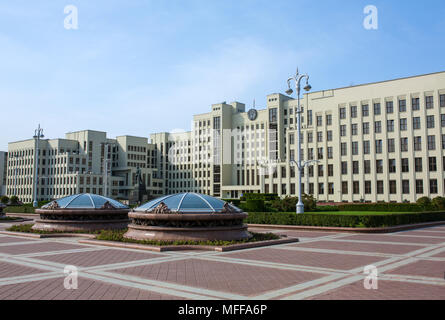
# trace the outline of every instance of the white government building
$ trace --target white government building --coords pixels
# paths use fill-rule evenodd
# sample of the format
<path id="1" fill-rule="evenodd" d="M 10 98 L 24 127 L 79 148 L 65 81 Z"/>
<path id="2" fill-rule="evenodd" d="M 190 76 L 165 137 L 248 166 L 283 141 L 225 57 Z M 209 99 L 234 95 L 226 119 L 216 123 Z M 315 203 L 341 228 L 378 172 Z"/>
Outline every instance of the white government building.
<path id="1" fill-rule="evenodd" d="M 127 200 L 135 186 L 136 168 L 140 169 L 149 194 L 153 196 L 183 192 L 198 192 L 224 198 L 237 198 L 248 192 L 276 193 L 282 196 L 298 194 L 297 174 L 291 160 L 297 160 L 296 118 L 297 100 L 281 94 L 267 95 L 267 108 L 260 110 L 248 109 L 240 102 L 214 104 L 209 113 L 194 116 L 192 132 L 151 134 L 149 138 L 126 136 L 109 139 L 105 133 L 89 130 L 65 134 L 65 139 L 41 140 L 39 145 L 38 200 L 48 200 L 76 193 L 90 192 Z M 302 99 L 302 153 L 305 160 L 314 160 L 313 165 L 305 168 L 304 193 L 313 194 L 319 201 L 334 202 L 391 202 L 414 201 L 423 196 L 433 197 L 445 195 L 445 72 L 307 93 Z M 36 141 L 32 139 L 8 144 L 6 195 L 16 195 L 24 202 L 33 202 L 33 176 Z M 106 173 L 104 167 L 108 160 L 110 170 Z"/>

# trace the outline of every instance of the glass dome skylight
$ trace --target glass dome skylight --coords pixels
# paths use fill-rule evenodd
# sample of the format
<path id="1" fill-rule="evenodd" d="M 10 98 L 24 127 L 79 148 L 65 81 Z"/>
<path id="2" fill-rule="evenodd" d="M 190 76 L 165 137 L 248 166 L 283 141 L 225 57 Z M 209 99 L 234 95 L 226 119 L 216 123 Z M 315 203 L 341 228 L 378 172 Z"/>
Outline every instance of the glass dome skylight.
<path id="1" fill-rule="evenodd" d="M 183 193 L 161 197 L 151 201 L 135 209 L 136 212 L 148 212 L 154 209 L 162 202 L 173 212 L 184 213 L 221 213 L 226 202 L 216 198 L 201 194 L 193 193 Z M 233 206 L 230 207 L 237 211 L 241 212 L 243 211 Z"/>
<path id="2" fill-rule="evenodd" d="M 112 207 L 118 209 L 128 209 L 128 207 L 117 201 L 103 196 L 92 194 L 78 194 L 55 200 L 58 205 L 60 209 L 101 209 L 107 201 Z M 54 201 L 42 207 L 42 209 L 47 209 L 52 205 Z"/>

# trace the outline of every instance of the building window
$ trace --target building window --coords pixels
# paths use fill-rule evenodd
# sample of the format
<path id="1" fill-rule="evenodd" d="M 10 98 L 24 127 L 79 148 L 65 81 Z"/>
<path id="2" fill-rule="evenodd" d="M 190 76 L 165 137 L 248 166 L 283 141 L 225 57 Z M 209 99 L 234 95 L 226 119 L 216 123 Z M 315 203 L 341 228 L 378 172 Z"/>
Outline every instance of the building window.
<path id="1" fill-rule="evenodd" d="M 402 194 L 410 194 L 410 185 L 409 180 L 402 180 Z"/>
<path id="2" fill-rule="evenodd" d="M 424 193 L 423 184 L 423 180 L 416 180 L 416 194 L 422 194 Z"/>
<path id="3" fill-rule="evenodd" d="M 429 157 L 429 171 L 432 172 L 436 172 L 437 170 L 437 164 L 436 157 Z"/>
<path id="4" fill-rule="evenodd" d="M 401 138 L 401 152 L 408 152 L 408 138 Z"/>
<path id="5" fill-rule="evenodd" d="M 354 181 L 353 184 L 353 194 L 358 195 L 356 194 L 360 194 L 359 181 Z"/>
<path id="6" fill-rule="evenodd" d="M 441 127 L 445 127 L 445 114 L 441 114 Z"/>
<path id="7" fill-rule="evenodd" d="M 363 134 L 369 134 L 370 130 L 369 132 L 369 122 L 365 122 L 367 123 L 363 123 Z"/>
<path id="8" fill-rule="evenodd" d="M 317 122 L 317 126 L 319 127 L 323 125 L 322 123 L 323 123 L 322 119 L 323 120 L 322 116 L 317 116 L 316 118 Z"/>
<path id="9" fill-rule="evenodd" d="M 394 159 L 389 159 L 388 162 L 389 173 L 396 173 L 396 160 Z"/>
<path id="10" fill-rule="evenodd" d="M 375 142 L 376 146 L 376 150 L 374 151 L 378 154 L 381 154 L 382 153 L 383 145 L 382 140 L 376 140 Z"/>
<path id="11" fill-rule="evenodd" d="M 375 124 L 375 133 L 380 133 L 382 132 L 382 128 L 381 121 L 376 121 Z"/>
<path id="12" fill-rule="evenodd" d="M 334 193 L 334 183 L 329 183 L 328 186 L 328 193 L 329 195 L 333 195 Z"/>
<path id="13" fill-rule="evenodd" d="M 406 131 L 407 129 L 407 120 L 405 117 L 404 119 L 400 119 L 400 131 Z"/>
<path id="14" fill-rule="evenodd" d="M 438 184 L 436 179 L 432 179 L 431 181 L 430 179 L 430 193 L 433 194 L 437 194 L 438 192 Z"/>
<path id="15" fill-rule="evenodd" d="M 324 195 L 325 192 L 324 187 L 324 183 L 319 183 L 318 186 L 318 194 L 320 195 Z"/>
<path id="16" fill-rule="evenodd" d="M 387 144 L 388 142 L 388 152 L 391 153 L 395 152 L 395 139 L 388 139 Z"/>
<path id="17" fill-rule="evenodd" d="M 410 159 L 405 158 L 401 159 L 401 169 L 403 173 L 408 173 L 409 171 L 409 160 Z"/>
<path id="18" fill-rule="evenodd" d="M 440 107 L 445 107 L 445 94 L 441 94 L 440 97 Z"/>
<path id="19" fill-rule="evenodd" d="M 371 164 L 370 160 L 364 160 L 364 173 L 366 174 L 370 174 L 371 172 Z"/>
<path id="20" fill-rule="evenodd" d="M 317 142 L 323 142 L 323 132 L 317 132 Z"/>
<path id="21" fill-rule="evenodd" d="M 362 108 L 362 116 L 365 117 L 369 116 L 369 105 L 363 105 Z"/>
<path id="22" fill-rule="evenodd" d="M 443 134 L 442 137 L 442 149 L 445 149 L 445 134 Z"/>
<path id="23" fill-rule="evenodd" d="M 414 151 L 421 151 L 422 149 L 421 137 L 414 137 Z"/>
<path id="24" fill-rule="evenodd" d="M 371 194 L 372 192 L 372 186 L 371 181 L 365 181 L 365 194 Z"/>
<path id="25" fill-rule="evenodd" d="M 313 134 L 312 132 L 308 132 L 307 137 L 307 143 L 312 143 L 313 141 Z"/>
<path id="26" fill-rule="evenodd" d="M 332 115 L 326 115 L 326 125 L 328 126 L 332 125 Z"/>
<path id="27" fill-rule="evenodd" d="M 341 165 L 341 171 L 342 175 L 347 175 L 348 170 L 347 169 L 347 162 L 342 162 Z"/>
<path id="28" fill-rule="evenodd" d="M 357 161 L 353 161 L 353 174 L 359 174 L 359 162 Z"/>
<path id="29" fill-rule="evenodd" d="M 328 175 L 329 177 L 333 177 L 334 175 L 334 167 L 331 163 L 329 166 L 328 164 Z"/>
<path id="30" fill-rule="evenodd" d="M 340 136 L 342 137 L 346 136 L 346 125 L 341 125 L 340 128 Z"/>
<path id="31" fill-rule="evenodd" d="M 366 154 L 370 154 L 370 141 L 364 141 L 363 144 L 363 153 Z"/>
<path id="32" fill-rule="evenodd" d="M 341 143 L 341 156 L 347 156 L 347 143 Z"/>
<path id="33" fill-rule="evenodd" d="M 434 108 L 434 100 L 433 96 L 426 96 L 425 99 L 426 105 L 426 109 L 430 109 Z"/>
<path id="34" fill-rule="evenodd" d="M 375 103 L 374 106 L 374 115 L 381 115 L 381 104 L 379 103 Z"/>
<path id="35" fill-rule="evenodd" d="M 378 174 L 382 174 L 383 172 L 383 160 L 376 160 L 376 170 Z"/>
<path id="36" fill-rule="evenodd" d="M 413 128 L 414 130 L 421 129 L 421 124 L 420 117 L 414 117 L 413 120 Z"/>
<path id="37" fill-rule="evenodd" d="M 358 142 L 352 142 L 352 155 L 358 155 L 359 151 L 359 149 Z"/>
<path id="38" fill-rule="evenodd" d="M 349 193 L 348 186 L 348 182 L 342 182 L 342 194 L 347 194 Z"/>
<path id="39" fill-rule="evenodd" d="M 340 119 L 346 119 L 346 108 L 340 108 Z"/>
<path id="40" fill-rule="evenodd" d="M 328 159 L 333 159 L 333 148 L 332 147 L 328 147 Z"/>
<path id="41" fill-rule="evenodd" d="M 333 135 L 332 131 L 327 131 L 327 141 L 329 142 L 333 141 Z"/>
<path id="42" fill-rule="evenodd" d="M 434 118 L 434 117 L 432 114 L 431 116 L 427 116 L 427 128 L 429 128 L 430 129 L 435 127 Z"/>
<path id="43" fill-rule="evenodd" d="M 323 148 L 318 148 L 318 158 L 316 159 L 321 160 L 323 160 L 323 156 L 324 152 L 323 153 Z"/>
<path id="44" fill-rule="evenodd" d="M 308 118 L 307 122 L 308 126 L 312 126 L 313 122 L 313 115 L 312 110 L 308 110 L 308 113 L 307 118 Z"/>
<path id="45" fill-rule="evenodd" d="M 406 101 L 404 98 L 403 100 L 399 100 L 399 112 L 406 112 Z"/>
<path id="46" fill-rule="evenodd" d="M 413 111 L 417 111 L 420 110 L 420 98 L 412 98 L 412 109 Z"/>
<path id="47" fill-rule="evenodd" d="M 357 106 L 351 106 L 351 118 L 357 118 Z"/>
<path id="48" fill-rule="evenodd" d="M 397 192 L 397 190 L 396 181 L 392 180 L 390 180 L 389 183 L 390 194 L 396 194 Z"/>
<path id="49" fill-rule="evenodd" d="M 387 132 L 394 132 L 394 120 L 388 120 L 387 123 Z"/>
<path id="50" fill-rule="evenodd" d="M 351 129 L 351 135 L 354 136 L 358 135 L 358 125 L 356 124 L 352 124 Z"/>
<path id="51" fill-rule="evenodd" d="M 386 110 L 387 114 L 391 114 L 394 113 L 394 106 L 393 101 L 387 101 L 386 104 Z"/>
<path id="52" fill-rule="evenodd" d="M 436 150 L 435 136 L 428 136 L 428 150 Z"/>
<path id="53" fill-rule="evenodd" d="M 377 194 L 384 194 L 384 185 L 383 181 L 377 181 Z"/>
<path id="54" fill-rule="evenodd" d="M 422 172 L 423 170 L 422 158 L 415 158 L 415 172 Z"/>

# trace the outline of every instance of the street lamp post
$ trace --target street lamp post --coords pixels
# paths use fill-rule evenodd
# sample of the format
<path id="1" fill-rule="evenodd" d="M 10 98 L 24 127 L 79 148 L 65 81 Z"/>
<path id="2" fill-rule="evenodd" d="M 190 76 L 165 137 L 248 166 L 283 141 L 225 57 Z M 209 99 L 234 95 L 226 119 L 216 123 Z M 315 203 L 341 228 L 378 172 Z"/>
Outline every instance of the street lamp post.
<path id="1" fill-rule="evenodd" d="M 40 147 L 39 149 L 40 139 L 44 138 L 43 131 L 39 124 L 37 129 L 35 130 L 35 134 L 33 138 L 34 138 L 36 143 L 34 159 L 35 160 L 34 179 L 34 196 L 33 207 L 36 208 L 38 207 L 37 190 L 38 192 L 38 179 L 39 159 L 39 153 Z"/>
<path id="2" fill-rule="evenodd" d="M 302 164 L 301 149 L 301 112 L 302 114 L 300 103 L 301 85 L 301 81 L 306 78 L 306 85 L 304 88 L 305 91 L 310 91 L 311 87 L 308 82 L 310 77 L 306 74 L 303 75 L 299 73 L 299 70 L 297 69 L 296 75 L 288 79 L 288 86 L 289 88 L 286 92 L 289 96 L 293 94 L 294 91 L 291 88 L 291 81 L 295 81 L 296 87 L 296 91 L 298 104 L 297 115 L 297 135 L 298 135 L 297 139 L 298 143 L 297 142 L 298 148 L 298 161 L 297 165 L 299 172 L 298 182 L 299 184 L 299 194 L 297 208 L 297 214 L 301 214 L 304 213 L 304 205 L 302 201 L 302 192 L 301 188 L 302 178 L 302 172 L 304 169 L 304 165 Z"/>

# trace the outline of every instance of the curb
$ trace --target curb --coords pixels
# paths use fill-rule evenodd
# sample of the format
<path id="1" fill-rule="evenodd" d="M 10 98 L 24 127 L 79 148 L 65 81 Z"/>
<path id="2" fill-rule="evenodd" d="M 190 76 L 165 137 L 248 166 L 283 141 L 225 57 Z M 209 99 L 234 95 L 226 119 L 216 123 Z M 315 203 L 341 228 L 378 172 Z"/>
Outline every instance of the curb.
<path id="1" fill-rule="evenodd" d="M 115 242 L 111 241 L 95 240 L 80 240 L 77 242 L 84 244 L 90 244 L 107 246 L 111 247 L 124 248 L 136 249 L 148 251 L 161 252 L 173 251 L 196 250 L 203 250 L 221 252 L 226 252 L 261 247 L 277 245 L 282 244 L 299 242 L 299 239 L 295 238 L 286 238 L 284 239 L 263 241 L 259 242 L 248 243 L 238 244 L 226 246 L 211 246 L 199 245 L 159 246 L 155 246 L 131 243 Z"/>
<path id="2" fill-rule="evenodd" d="M 0 234 L 25 237 L 41 239 L 50 238 L 73 238 L 78 237 L 95 239 L 96 235 L 88 234 L 73 234 L 69 233 L 53 234 L 37 234 L 21 232 L 0 231 Z"/>
<path id="3" fill-rule="evenodd" d="M 417 224 L 403 225 L 390 227 L 374 228 L 357 228 L 335 227 L 302 226 L 282 225 L 249 224 L 248 225 L 249 228 L 272 229 L 289 230 L 312 231 L 337 232 L 354 233 L 391 233 L 400 231 L 413 230 L 428 227 L 436 226 L 441 225 L 445 225 L 445 221 L 441 221 L 437 222 L 430 222 Z"/>

